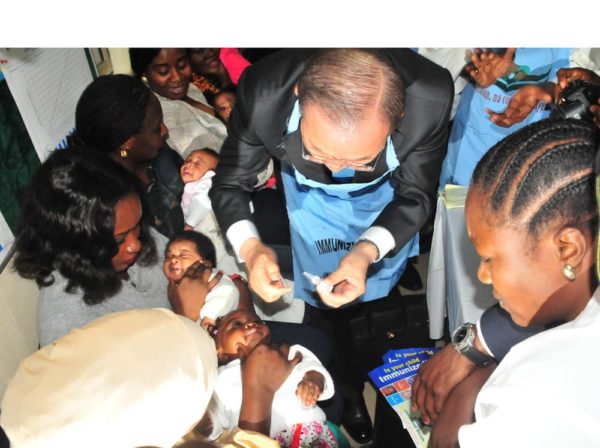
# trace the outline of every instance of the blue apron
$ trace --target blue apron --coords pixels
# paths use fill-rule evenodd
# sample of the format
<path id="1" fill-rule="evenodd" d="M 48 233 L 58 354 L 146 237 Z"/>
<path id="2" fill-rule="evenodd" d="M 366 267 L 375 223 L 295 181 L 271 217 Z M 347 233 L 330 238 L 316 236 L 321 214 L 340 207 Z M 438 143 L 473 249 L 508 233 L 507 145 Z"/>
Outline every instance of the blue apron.
<path id="1" fill-rule="evenodd" d="M 295 287 L 294 294 L 313 306 L 326 307 L 320 300 L 313 285 L 301 274 L 305 271 L 324 278 L 337 269 L 340 259 L 351 250 L 358 237 L 374 222 L 385 206 L 392 201 L 394 189 L 390 181 L 392 171 L 400 165 L 391 140 L 388 136 L 385 154 L 388 169 L 382 176 L 368 183 L 323 184 L 307 178 L 294 168 L 293 164 L 282 162 L 281 168 L 289 218 L 293 258 L 293 266 Z M 369 267 L 367 274 L 366 292 L 357 299 L 360 303 L 387 296 L 389 292 L 397 283 L 406 266 L 407 259 L 419 254 L 418 232 L 395 256 L 383 259 Z M 297 132 L 300 115 L 297 103 L 288 123 L 288 133 Z M 296 133 L 298 144 L 300 139 Z"/>

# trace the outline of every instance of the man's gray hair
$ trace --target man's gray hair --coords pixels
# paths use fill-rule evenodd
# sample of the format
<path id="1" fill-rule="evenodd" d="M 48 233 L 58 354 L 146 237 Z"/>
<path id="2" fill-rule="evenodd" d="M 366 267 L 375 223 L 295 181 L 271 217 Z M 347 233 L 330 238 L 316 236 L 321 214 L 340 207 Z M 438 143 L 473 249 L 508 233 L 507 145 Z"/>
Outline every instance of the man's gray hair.
<path id="1" fill-rule="evenodd" d="M 404 112 L 404 84 L 400 75 L 383 55 L 378 50 L 368 49 L 324 49 L 317 52 L 307 63 L 298 83 L 300 105 L 303 110 L 309 104 L 316 105 L 325 112 L 329 119 L 341 128 L 349 128 L 367 117 L 375 107 L 389 123 L 391 130 L 397 123 Z"/>

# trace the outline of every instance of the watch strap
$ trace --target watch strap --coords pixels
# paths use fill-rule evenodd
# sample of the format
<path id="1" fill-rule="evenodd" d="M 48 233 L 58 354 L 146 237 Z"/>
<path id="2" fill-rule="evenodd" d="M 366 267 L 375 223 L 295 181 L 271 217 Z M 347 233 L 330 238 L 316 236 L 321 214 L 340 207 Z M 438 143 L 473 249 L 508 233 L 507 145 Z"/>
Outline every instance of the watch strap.
<path id="1" fill-rule="evenodd" d="M 471 345 L 458 352 L 466 357 L 472 362 L 479 367 L 485 367 L 489 365 L 495 361 L 494 358 L 488 355 L 481 352 Z"/>

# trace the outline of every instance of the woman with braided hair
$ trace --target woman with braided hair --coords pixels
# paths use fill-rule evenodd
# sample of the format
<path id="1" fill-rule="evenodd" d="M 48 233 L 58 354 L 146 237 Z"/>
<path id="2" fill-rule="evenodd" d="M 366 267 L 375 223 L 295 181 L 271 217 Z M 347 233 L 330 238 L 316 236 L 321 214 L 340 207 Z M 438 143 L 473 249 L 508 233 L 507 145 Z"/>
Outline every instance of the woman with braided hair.
<path id="1" fill-rule="evenodd" d="M 493 287 L 495 297 L 517 325 L 557 325 L 514 346 L 497 367 L 478 369 L 472 374 L 480 377 L 493 371 L 479 392 L 475 406 L 475 423 L 461 427 L 457 435 L 461 447 L 540 446 L 546 447 L 583 446 L 598 446 L 600 442 L 597 426 L 600 421 L 600 403 L 597 399 L 599 391 L 600 361 L 596 355 L 600 349 L 600 292 L 595 268 L 598 224 L 593 165 L 598 143 L 598 131 L 592 124 L 574 120 L 544 120 L 524 128 L 501 141 L 486 153 L 475 170 L 465 209 L 468 234 L 481 258 L 478 273 L 479 280 Z M 436 436 L 437 426 L 452 409 L 444 408 L 434 427 L 431 446 L 449 446 L 449 441 Z"/>

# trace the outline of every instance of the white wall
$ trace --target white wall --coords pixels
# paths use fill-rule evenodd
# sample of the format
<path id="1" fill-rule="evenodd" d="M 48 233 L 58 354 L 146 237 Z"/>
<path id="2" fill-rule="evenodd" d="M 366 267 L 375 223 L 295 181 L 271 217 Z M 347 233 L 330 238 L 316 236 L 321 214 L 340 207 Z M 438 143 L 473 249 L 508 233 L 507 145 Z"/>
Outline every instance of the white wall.
<path id="1" fill-rule="evenodd" d="M 113 74 L 126 74 L 131 75 L 132 73 L 130 62 L 129 53 L 128 54 L 129 48 L 109 48 L 109 52 L 113 68 Z"/>

